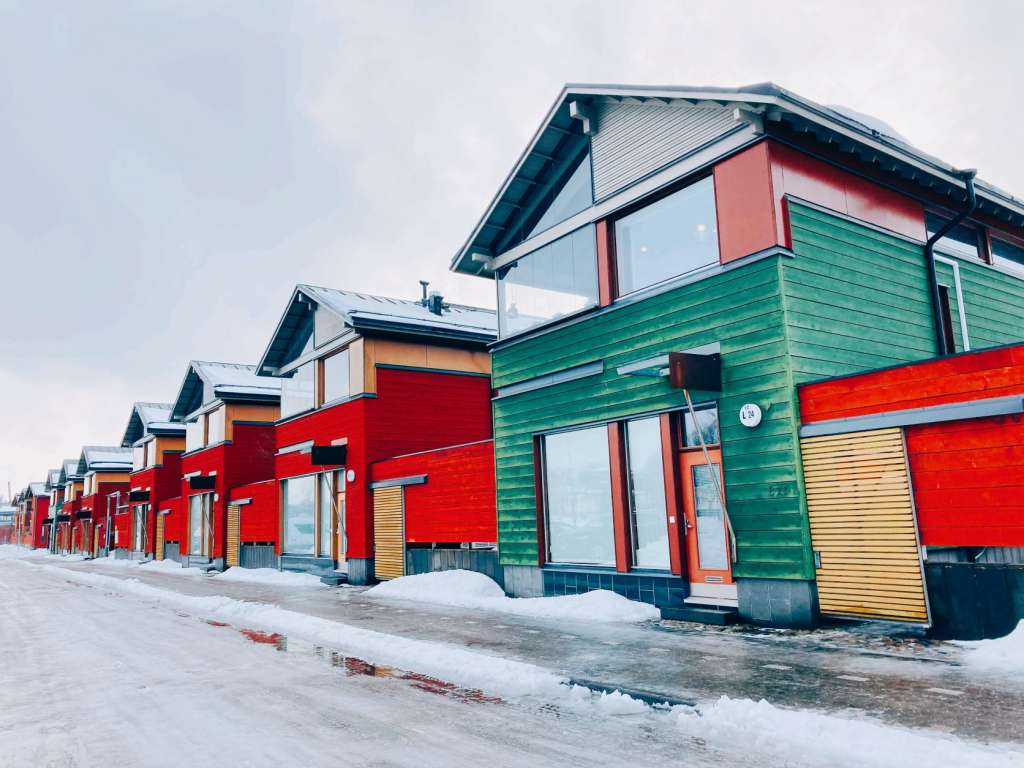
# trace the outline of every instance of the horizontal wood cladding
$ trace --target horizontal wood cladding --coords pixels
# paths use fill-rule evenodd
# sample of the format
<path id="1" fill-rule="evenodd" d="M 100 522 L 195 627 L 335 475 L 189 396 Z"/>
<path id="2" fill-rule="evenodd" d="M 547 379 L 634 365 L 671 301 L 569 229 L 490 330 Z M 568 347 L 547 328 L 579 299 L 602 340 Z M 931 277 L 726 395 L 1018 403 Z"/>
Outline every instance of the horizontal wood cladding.
<path id="1" fill-rule="evenodd" d="M 753 263 L 494 351 L 495 385 L 500 386 L 597 360 L 604 364 L 603 374 L 494 400 L 494 419 L 499 541 L 502 561 L 507 564 L 536 564 L 538 560 L 537 519 L 532 435 L 537 432 L 681 407 L 685 404 L 681 390 L 671 390 L 666 379 L 623 376 L 615 372 L 618 366 L 666 353 L 716 342 L 721 343 L 723 391 L 720 401 L 725 479 L 730 515 L 737 534 L 738 561 L 733 572 L 740 577 L 810 578 L 813 573 L 805 514 L 802 510 L 796 460 L 795 397 L 786 361 L 779 258 Z M 764 409 L 764 421 L 755 430 L 740 426 L 737 414 L 742 404 L 753 401 Z M 693 393 L 699 402 L 716 395 Z"/>
<path id="2" fill-rule="evenodd" d="M 279 486 L 276 478 L 238 486 L 229 492 L 229 503 L 244 499 L 251 499 L 250 503 L 241 506 L 239 535 L 240 543 L 259 542 L 273 542 L 275 549 L 275 553 L 279 553 Z"/>
<path id="3" fill-rule="evenodd" d="M 907 427 L 906 437 L 922 543 L 935 546 L 1024 546 L 1024 416 L 1018 414 L 937 424 Z"/>
<path id="4" fill-rule="evenodd" d="M 784 262 L 784 288 L 794 377 L 796 384 L 923 360 L 936 355 L 929 290 L 922 246 L 846 219 L 791 201 L 789 207 L 792 247 L 798 258 Z M 977 263 L 958 259 L 966 317 L 972 350 L 1024 340 L 1024 281 Z M 955 291 L 951 290 L 954 318 L 954 333 L 958 351 L 964 347 L 959 327 Z M 938 264 L 939 280 L 953 286 L 951 267 Z"/>
<path id="5" fill-rule="evenodd" d="M 801 416 L 805 423 L 1012 395 L 1024 395 L 1024 345 L 1014 346 L 969 353 L 804 385 L 800 389 Z"/>
<path id="6" fill-rule="evenodd" d="M 487 441 L 468 445 L 446 448 L 390 459 L 374 464 L 371 469 L 371 482 L 426 474 L 426 483 L 405 486 L 405 534 L 407 543 L 497 542 L 493 442 Z"/>

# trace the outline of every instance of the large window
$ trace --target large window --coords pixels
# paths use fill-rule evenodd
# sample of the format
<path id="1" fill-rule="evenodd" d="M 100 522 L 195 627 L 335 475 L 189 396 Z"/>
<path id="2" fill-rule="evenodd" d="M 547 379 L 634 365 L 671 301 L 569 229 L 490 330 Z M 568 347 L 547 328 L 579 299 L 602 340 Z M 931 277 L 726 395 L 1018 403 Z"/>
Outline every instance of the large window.
<path id="1" fill-rule="evenodd" d="M 1024 248 L 1017 246 L 996 238 L 992 238 L 992 254 L 994 263 L 1000 266 L 1012 269 L 1017 271 L 1024 272 Z"/>
<path id="2" fill-rule="evenodd" d="M 976 259 L 980 258 L 978 232 L 973 228 L 959 223 L 936 243 L 936 249 L 954 255 L 963 256 Z M 947 220 L 935 214 L 926 213 L 926 225 L 929 238 L 946 225 Z"/>
<path id="3" fill-rule="evenodd" d="M 223 442 L 226 438 L 225 422 L 226 418 L 226 407 L 222 405 L 207 414 L 207 445 L 214 445 Z"/>
<path id="4" fill-rule="evenodd" d="M 567 219 L 591 206 L 593 202 L 592 177 L 590 156 L 587 152 L 578 163 L 565 182 L 551 200 L 546 209 L 533 227 L 529 237 L 545 230 Z"/>
<path id="5" fill-rule="evenodd" d="M 614 565 L 615 561 L 608 437 L 607 428 L 602 426 L 549 435 L 544 440 L 544 464 L 549 561 L 559 563 Z"/>
<path id="6" fill-rule="evenodd" d="M 318 553 L 321 557 L 332 557 L 332 551 L 333 511 L 335 498 L 333 484 L 334 473 L 326 472 L 318 476 L 319 490 L 318 508 L 319 506 Z"/>
<path id="7" fill-rule="evenodd" d="M 347 349 L 323 359 L 323 389 L 322 402 L 327 403 L 350 396 L 349 375 L 349 353 Z"/>
<path id="8" fill-rule="evenodd" d="M 145 552 L 147 548 L 147 521 L 149 509 L 149 504 L 139 504 L 134 506 L 133 511 L 132 550 L 136 552 Z"/>
<path id="9" fill-rule="evenodd" d="M 525 256 L 502 270 L 497 280 L 498 294 L 499 328 L 501 336 L 512 335 L 549 321 L 569 315 L 596 304 L 598 295 L 596 255 L 594 229 L 588 225 Z"/>
<path id="10" fill-rule="evenodd" d="M 667 570 L 670 566 L 664 471 L 660 419 L 656 416 L 626 422 L 626 440 L 632 536 L 634 551 L 634 565 L 639 568 L 662 569 Z"/>
<path id="11" fill-rule="evenodd" d="M 189 497 L 189 555 L 210 557 L 213 531 L 213 520 L 212 516 L 213 498 L 213 493 L 196 494 Z"/>
<path id="12" fill-rule="evenodd" d="M 132 450 L 133 452 L 133 471 L 137 471 L 146 468 L 146 463 L 145 459 L 146 449 L 145 445 L 135 445 Z"/>
<path id="13" fill-rule="evenodd" d="M 309 475 L 282 480 L 283 510 L 284 514 L 283 527 L 284 527 L 282 552 L 289 554 L 313 555 L 315 542 L 315 486 L 316 476 Z"/>
<path id="14" fill-rule="evenodd" d="M 719 261 L 718 239 L 713 180 L 708 177 L 620 219 L 615 222 L 615 245 L 618 293 L 624 295 Z"/>
<path id="15" fill-rule="evenodd" d="M 206 414 L 198 416 L 194 421 L 186 422 L 186 452 L 190 452 L 205 447 Z"/>
<path id="16" fill-rule="evenodd" d="M 281 383 L 281 391 L 280 410 L 282 418 L 313 409 L 315 405 L 314 394 L 315 370 L 315 362 L 309 362 L 299 367 L 290 378 L 282 378 Z"/>

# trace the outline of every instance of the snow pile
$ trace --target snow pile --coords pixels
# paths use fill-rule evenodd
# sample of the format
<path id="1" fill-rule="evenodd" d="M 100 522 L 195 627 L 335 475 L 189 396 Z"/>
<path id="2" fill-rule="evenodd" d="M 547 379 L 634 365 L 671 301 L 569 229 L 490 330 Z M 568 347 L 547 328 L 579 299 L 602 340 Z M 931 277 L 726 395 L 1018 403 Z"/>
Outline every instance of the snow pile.
<path id="1" fill-rule="evenodd" d="M 966 664 L 973 668 L 997 671 L 1018 675 L 1024 675 L 1024 620 L 1021 620 L 1010 634 L 998 639 L 977 641 L 962 641 L 955 643 L 965 649 L 963 659 Z"/>
<path id="2" fill-rule="evenodd" d="M 140 568 L 150 572 L 159 572 L 174 575 L 201 576 L 204 573 L 199 569 L 194 567 L 188 568 L 183 568 L 180 562 L 170 559 L 154 560 L 146 562 L 140 564 Z"/>
<path id="3" fill-rule="evenodd" d="M 583 594 L 541 598 L 508 598 L 497 583 L 483 574 L 462 570 L 450 570 L 408 576 L 379 584 L 364 593 L 373 597 L 390 598 L 493 611 L 533 618 L 560 620 L 581 620 L 607 622 L 640 622 L 659 618 L 660 614 L 657 608 L 648 604 L 636 602 L 608 590 L 595 590 Z"/>
<path id="4" fill-rule="evenodd" d="M 913 765 L 955 765 L 959 768 L 998 768 L 1024 765 L 1024 756 L 1015 745 L 984 745 L 963 741 L 953 736 L 929 730 L 916 731 L 886 724 L 868 717 L 853 718 L 807 711 L 780 709 L 763 700 L 757 702 L 747 699 L 734 700 L 724 696 L 715 703 L 695 709 L 677 706 L 679 728 L 687 735 L 717 747 L 735 749 L 765 757 L 791 758 L 799 754 L 801 765 L 823 766 L 856 765 L 865 768 L 894 768 Z"/>
<path id="5" fill-rule="evenodd" d="M 264 584 L 276 586 L 314 588 L 327 588 L 318 577 L 312 574 L 281 571 L 271 568 L 230 568 L 227 570 L 213 577 L 218 581 Z"/>

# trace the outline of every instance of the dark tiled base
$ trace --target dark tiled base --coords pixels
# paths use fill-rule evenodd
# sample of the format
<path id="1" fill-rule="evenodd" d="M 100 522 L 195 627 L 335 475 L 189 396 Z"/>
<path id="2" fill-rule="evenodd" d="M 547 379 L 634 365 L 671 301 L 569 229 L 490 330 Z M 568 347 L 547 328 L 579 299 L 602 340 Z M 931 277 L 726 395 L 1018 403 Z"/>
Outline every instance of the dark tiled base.
<path id="1" fill-rule="evenodd" d="M 355 585 L 366 585 L 372 583 L 374 579 L 374 562 L 372 558 L 350 558 L 347 562 L 348 583 Z"/>
<path id="2" fill-rule="evenodd" d="M 333 574 L 335 570 L 334 559 L 318 557 L 289 555 L 280 555 L 280 570 L 312 574 L 318 577 Z"/>
<path id="3" fill-rule="evenodd" d="M 574 569 L 547 567 L 542 569 L 544 584 L 544 596 L 581 594 L 592 590 L 601 589 L 613 591 L 629 599 L 652 604 L 661 607 L 683 606 L 683 600 L 689 595 L 689 587 L 686 581 L 676 576 L 659 574 L 627 574 L 604 570 Z"/>

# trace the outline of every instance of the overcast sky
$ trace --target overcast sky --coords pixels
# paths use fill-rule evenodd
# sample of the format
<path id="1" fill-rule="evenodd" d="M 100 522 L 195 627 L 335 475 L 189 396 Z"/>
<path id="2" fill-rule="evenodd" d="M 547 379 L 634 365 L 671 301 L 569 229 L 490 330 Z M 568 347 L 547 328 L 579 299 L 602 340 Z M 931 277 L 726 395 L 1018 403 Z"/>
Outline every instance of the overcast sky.
<path id="1" fill-rule="evenodd" d="M 0 0 L 0 287 L 4 293 L 0 342 L 0 496 L 9 480 L 15 492 L 88 444 L 119 444 L 134 400 L 173 401 L 189 358 L 255 363 L 296 281 L 413 298 L 425 278 L 451 298 L 494 306 L 492 282 L 447 273 L 449 264 L 565 81 L 734 86 L 770 80 L 821 103 L 839 103 L 884 119 L 920 147 L 952 163 L 979 168 L 982 178 L 1024 195 L 1024 153 L 1020 148 L 1021 104 L 1015 93 L 1024 16 L 1019 3 L 641 2 L 251 2 Z"/>

